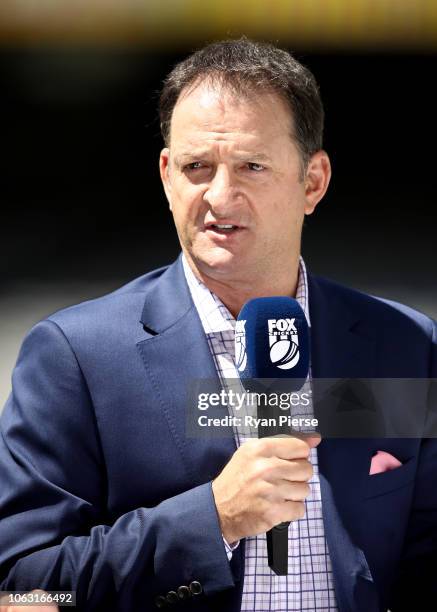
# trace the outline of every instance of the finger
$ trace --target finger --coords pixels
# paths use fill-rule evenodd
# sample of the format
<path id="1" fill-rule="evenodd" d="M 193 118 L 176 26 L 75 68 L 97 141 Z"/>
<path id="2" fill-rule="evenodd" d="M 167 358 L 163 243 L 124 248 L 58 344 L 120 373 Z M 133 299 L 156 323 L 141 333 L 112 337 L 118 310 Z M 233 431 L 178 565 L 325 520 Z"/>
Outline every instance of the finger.
<path id="1" fill-rule="evenodd" d="M 308 444 L 312 448 L 316 447 L 321 441 L 321 434 L 315 431 L 311 432 L 302 432 L 294 430 L 290 430 L 293 432 L 290 435 L 286 434 L 278 434 L 277 438 L 278 437 L 291 437 L 296 438 L 302 440 Z"/>
<path id="2" fill-rule="evenodd" d="M 265 467 L 262 476 L 266 481 L 276 484 L 283 479 L 291 482 L 304 482 L 310 480 L 313 475 L 313 465 L 306 459 L 301 459 L 287 460 L 276 458 L 271 458 L 266 461 Z"/>
<path id="3" fill-rule="evenodd" d="M 276 487 L 276 494 L 281 500 L 286 501 L 292 501 L 296 502 L 303 501 L 310 495 L 311 489 L 308 483 L 300 482 L 291 483 L 287 481 L 282 481 L 282 483 Z"/>
<path id="4" fill-rule="evenodd" d="M 304 517 L 306 508 L 305 507 L 305 503 L 302 501 L 284 501 L 280 508 L 278 514 L 279 520 L 276 524 L 283 522 L 288 522 L 300 519 Z"/>
<path id="5" fill-rule="evenodd" d="M 305 440 L 309 446 L 310 448 L 314 448 L 318 446 L 320 444 L 322 437 L 316 433 L 312 434 L 305 435 Z"/>
<path id="6" fill-rule="evenodd" d="M 287 460 L 298 459 L 307 459 L 310 451 L 310 446 L 306 441 L 295 437 L 288 436 L 286 437 L 270 437 L 259 440 L 259 449 L 262 455 L 269 457 L 276 457 Z"/>

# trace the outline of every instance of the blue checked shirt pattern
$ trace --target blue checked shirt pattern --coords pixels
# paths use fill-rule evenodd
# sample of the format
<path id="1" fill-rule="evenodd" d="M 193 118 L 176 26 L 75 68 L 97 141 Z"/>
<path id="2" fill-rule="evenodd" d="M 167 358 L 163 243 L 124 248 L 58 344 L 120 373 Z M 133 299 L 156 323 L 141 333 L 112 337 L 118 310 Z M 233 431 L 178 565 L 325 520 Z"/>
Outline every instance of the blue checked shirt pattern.
<path id="1" fill-rule="evenodd" d="M 316 448 L 311 450 L 310 457 L 314 472 L 310 482 L 311 492 L 305 501 L 306 511 L 303 518 L 290 523 L 288 535 L 288 576 L 278 576 L 268 567 L 266 538 L 264 534 L 246 538 L 244 584 L 241 610 L 245 612 L 274 612 L 337 611 L 333 581 L 332 567 L 324 531 L 317 452 Z M 234 339 L 235 319 L 216 295 L 197 279 L 183 255 L 184 274 L 209 344 L 219 378 L 225 390 L 236 386 L 242 389 L 235 363 Z M 308 290 L 306 266 L 300 257 L 296 299 L 304 311 L 309 326 Z M 242 427 L 233 427 L 237 447 L 254 436 L 254 432 L 246 430 Z M 232 548 L 225 542 L 228 559 L 232 557 Z M 302 392 L 310 389 L 310 374 Z M 303 417 L 313 414 L 311 405 Z"/>

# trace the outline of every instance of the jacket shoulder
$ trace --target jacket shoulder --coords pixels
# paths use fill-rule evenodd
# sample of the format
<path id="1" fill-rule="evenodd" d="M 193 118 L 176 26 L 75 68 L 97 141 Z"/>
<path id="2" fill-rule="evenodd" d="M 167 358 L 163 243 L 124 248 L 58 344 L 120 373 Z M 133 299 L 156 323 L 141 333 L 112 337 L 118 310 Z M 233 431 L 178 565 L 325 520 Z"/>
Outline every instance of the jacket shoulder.
<path id="1" fill-rule="evenodd" d="M 140 320 L 142 309 L 146 295 L 153 290 L 155 284 L 169 266 L 165 266 L 149 272 L 102 296 L 64 308 L 48 316 L 47 319 L 55 323 L 64 330 L 88 321 L 94 325 L 104 321 L 106 323 L 114 317 L 120 319 L 128 315 L 137 322 Z"/>
<path id="2" fill-rule="evenodd" d="M 340 301 L 352 312 L 358 317 L 363 320 L 367 320 L 378 327 L 380 325 L 385 327 L 390 326 L 397 328 L 405 326 L 409 326 L 419 328 L 428 334 L 432 334 L 435 327 L 435 322 L 427 315 L 402 303 L 379 296 L 374 296 L 346 286 L 326 278 L 317 276 L 312 276 L 312 282 L 320 288 L 325 295 L 329 295 Z"/>

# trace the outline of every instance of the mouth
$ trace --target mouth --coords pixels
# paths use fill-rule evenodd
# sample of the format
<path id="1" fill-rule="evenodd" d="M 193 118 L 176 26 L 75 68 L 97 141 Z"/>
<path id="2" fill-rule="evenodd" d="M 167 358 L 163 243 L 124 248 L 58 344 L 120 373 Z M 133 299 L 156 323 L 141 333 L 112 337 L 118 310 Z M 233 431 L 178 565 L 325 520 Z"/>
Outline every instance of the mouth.
<path id="1" fill-rule="evenodd" d="M 224 224 L 215 223 L 213 224 L 208 224 L 205 229 L 219 235 L 227 235 L 236 233 L 242 230 L 242 227 L 234 224 Z"/>

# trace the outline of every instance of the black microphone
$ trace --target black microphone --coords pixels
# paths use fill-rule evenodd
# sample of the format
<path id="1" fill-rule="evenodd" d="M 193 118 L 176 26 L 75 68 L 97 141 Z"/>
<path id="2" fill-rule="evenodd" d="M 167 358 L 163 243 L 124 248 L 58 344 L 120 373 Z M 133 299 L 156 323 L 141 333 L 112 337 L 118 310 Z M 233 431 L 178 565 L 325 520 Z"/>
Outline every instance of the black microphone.
<path id="1" fill-rule="evenodd" d="M 271 389 L 282 390 L 286 388 L 288 392 L 296 392 L 302 387 L 306 380 L 309 368 L 309 332 L 305 314 L 296 300 L 283 296 L 276 297 L 255 298 L 244 305 L 237 318 L 235 334 L 235 346 L 236 364 L 245 388 L 256 389 L 266 385 Z M 276 526 L 267 532 L 268 566 L 278 575 L 286 575 L 288 571 L 288 521 Z M 290 434 L 290 427 L 284 428 L 277 425 L 259 428 L 258 433 L 259 437 Z M 272 421 L 278 423 L 277 416 Z"/>

